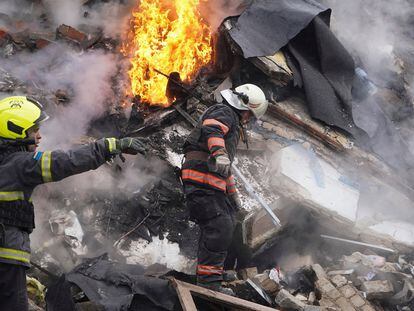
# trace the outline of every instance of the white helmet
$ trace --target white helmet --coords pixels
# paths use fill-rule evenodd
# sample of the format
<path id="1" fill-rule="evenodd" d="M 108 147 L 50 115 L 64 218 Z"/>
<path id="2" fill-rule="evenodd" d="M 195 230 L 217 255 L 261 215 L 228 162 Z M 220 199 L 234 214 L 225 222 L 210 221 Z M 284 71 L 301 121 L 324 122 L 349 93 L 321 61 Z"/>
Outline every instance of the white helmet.
<path id="1" fill-rule="evenodd" d="M 230 105 L 239 110 L 250 110 L 254 115 L 259 120 L 265 113 L 268 107 L 268 102 L 263 91 L 257 86 L 252 84 L 244 84 L 234 89 L 236 90 L 227 89 L 220 92 L 222 96 Z"/>

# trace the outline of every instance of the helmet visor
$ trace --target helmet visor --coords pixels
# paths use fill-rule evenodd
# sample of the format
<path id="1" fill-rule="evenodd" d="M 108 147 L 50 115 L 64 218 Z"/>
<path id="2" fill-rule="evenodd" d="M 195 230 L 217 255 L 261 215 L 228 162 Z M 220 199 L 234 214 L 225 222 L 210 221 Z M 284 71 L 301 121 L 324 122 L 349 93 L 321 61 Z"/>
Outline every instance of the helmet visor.
<path id="1" fill-rule="evenodd" d="M 26 99 L 37 106 L 41 111 L 39 118 L 36 120 L 35 121 L 35 126 L 33 127 L 39 127 L 39 125 L 48 119 L 49 119 L 49 115 L 44 111 L 44 108 L 42 104 L 37 100 L 32 97 L 28 96 L 27 95 Z"/>

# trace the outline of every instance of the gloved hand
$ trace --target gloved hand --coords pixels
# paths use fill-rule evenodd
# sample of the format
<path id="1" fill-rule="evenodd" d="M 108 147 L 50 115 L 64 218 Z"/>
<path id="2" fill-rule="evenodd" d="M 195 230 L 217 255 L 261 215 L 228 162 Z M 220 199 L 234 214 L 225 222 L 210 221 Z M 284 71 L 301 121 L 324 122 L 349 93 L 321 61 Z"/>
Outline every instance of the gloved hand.
<path id="1" fill-rule="evenodd" d="M 213 172 L 217 173 L 222 176 L 226 178 L 229 176 L 231 167 L 231 162 L 227 154 L 227 153 L 224 152 L 217 155 L 209 160 L 209 169 Z"/>
<path id="2" fill-rule="evenodd" d="M 118 149 L 123 153 L 135 155 L 139 153 L 145 155 L 147 151 L 147 149 L 146 145 L 147 145 L 146 139 L 140 138 L 135 138 L 128 137 L 117 140 L 116 145 L 117 143 L 117 149 Z"/>

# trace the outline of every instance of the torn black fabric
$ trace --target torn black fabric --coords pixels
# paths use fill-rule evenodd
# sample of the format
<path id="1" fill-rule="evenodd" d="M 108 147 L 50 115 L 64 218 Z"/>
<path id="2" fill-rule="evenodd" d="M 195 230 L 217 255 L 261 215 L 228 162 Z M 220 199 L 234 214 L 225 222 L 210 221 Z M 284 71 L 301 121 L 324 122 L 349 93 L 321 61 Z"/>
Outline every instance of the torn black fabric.
<path id="1" fill-rule="evenodd" d="M 72 298 L 71 290 L 71 286 L 64 274 L 54 283 L 48 287 L 45 298 L 48 311 L 74 311 L 76 310 L 74 302 Z"/>
<path id="2" fill-rule="evenodd" d="M 130 310 L 135 306 L 148 306 L 145 308 L 139 310 L 173 310 L 178 301 L 175 291 L 167 280 L 144 276 L 145 269 L 139 265 L 135 265 L 123 264 L 109 261 L 104 255 L 100 257 L 91 259 L 78 266 L 71 272 L 67 275 L 67 279 L 82 289 L 90 300 L 101 305 L 107 310 L 113 311 Z"/>
<path id="3" fill-rule="evenodd" d="M 302 87 L 305 93 L 309 110 L 312 117 L 322 121 L 329 125 L 338 127 L 353 135 L 358 135 L 361 130 L 357 128 L 353 121 L 352 114 L 352 89 L 355 73 L 355 66 L 352 57 L 339 41 L 329 28 L 331 10 L 314 0 L 260 0 L 254 2 L 238 19 L 233 22 L 234 27 L 230 31 L 230 36 L 241 48 L 245 57 L 253 57 L 274 55 L 278 51 L 283 48 L 293 73 L 295 85 Z"/>
<path id="4" fill-rule="evenodd" d="M 352 107 L 353 103 L 352 90 L 355 74 L 355 65 L 351 56 L 331 31 L 329 27 L 329 14 L 326 12 L 319 16 L 315 17 L 311 23 L 287 44 L 287 49 L 296 61 L 289 63 L 295 73 L 300 73 L 300 84 L 302 84 L 307 100 L 307 104 L 312 117 L 322 121 L 329 125 L 338 127 L 355 136 L 361 131 L 355 125 L 352 114 Z M 298 78 L 296 74 L 295 80 Z"/>
<path id="5" fill-rule="evenodd" d="M 314 0 L 257 0 L 239 17 L 230 32 L 231 38 L 242 48 L 244 58 L 273 55 L 284 46 L 310 23 L 321 12 L 329 11 L 331 10 Z"/>

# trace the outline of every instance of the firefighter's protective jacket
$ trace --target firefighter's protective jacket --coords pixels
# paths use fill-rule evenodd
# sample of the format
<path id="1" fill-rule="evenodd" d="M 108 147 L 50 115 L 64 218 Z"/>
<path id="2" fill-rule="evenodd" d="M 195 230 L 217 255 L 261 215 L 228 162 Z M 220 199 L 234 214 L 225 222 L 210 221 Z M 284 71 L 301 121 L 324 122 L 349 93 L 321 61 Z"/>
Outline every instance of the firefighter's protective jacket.
<path id="1" fill-rule="evenodd" d="M 209 159 L 193 159 L 187 155 L 194 151 L 199 152 L 203 152 L 212 160 L 217 153 L 226 152 L 230 160 L 233 161 L 236 154 L 236 150 L 239 140 L 241 127 L 239 114 L 226 104 L 216 104 L 205 111 L 195 129 L 191 132 L 184 145 L 184 152 L 186 153 L 186 160 L 182 167 L 182 179 L 184 183 L 199 187 L 231 193 L 236 191 L 234 179 L 232 175 L 225 177 L 218 174 L 212 171 L 208 163 Z M 187 186 L 185 190 L 193 188 Z"/>
<path id="2" fill-rule="evenodd" d="M 0 262 L 30 266 L 30 244 L 29 235 L 34 227 L 34 210 L 31 198 L 34 188 L 41 184 L 60 180 L 66 177 L 97 168 L 112 157 L 110 146 L 114 143 L 109 139 L 102 139 L 91 144 L 78 147 L 67 152 L 61 151 L 29 152 L 20 150 L 15 147 L 0 151 Z"/>

